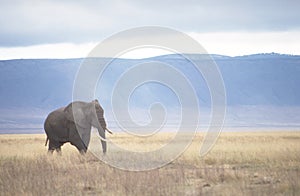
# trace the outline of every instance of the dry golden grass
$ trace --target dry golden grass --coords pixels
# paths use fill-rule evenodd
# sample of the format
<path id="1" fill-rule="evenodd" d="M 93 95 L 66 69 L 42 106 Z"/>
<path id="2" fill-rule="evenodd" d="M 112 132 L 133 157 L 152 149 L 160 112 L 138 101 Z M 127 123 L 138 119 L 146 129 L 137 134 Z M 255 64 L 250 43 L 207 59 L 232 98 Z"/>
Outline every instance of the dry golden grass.
<path id="1" fill-rule="evenodd" d="M 101 162 L 90 153 L 84 156 L 79 155 L 75 147 L 65 143 L 62 149 L 63 155 L 58 157 L 55 153 L 52 157 L 47 155 L 47 149 L 44 145 L 45 141 L 45 135 L 0 135 L 0 195 L 85 195 L 89 194 L 96 195 L 197 195 L 300 195 L 300 132 L 259 132 L 237 133 L 222 133 L 213 149 L 203 158 L 199 158 L 199 149 L 204 135 L 199 134 L 195 137 L 194 141 L 183 155 L 175 161 L 162 168 L 144 172 L 135 172 L 123 171 L 109 166 Z M 113 134 L 114 138 L 120 145 L 138 149 L 140 145 L 147 145 L 156 147 L 160 147 L 165 141 L 171 139 L 172 135 L 165 134 L 157 135 L 154 139 L 145 141 L 120 134 Z"/>

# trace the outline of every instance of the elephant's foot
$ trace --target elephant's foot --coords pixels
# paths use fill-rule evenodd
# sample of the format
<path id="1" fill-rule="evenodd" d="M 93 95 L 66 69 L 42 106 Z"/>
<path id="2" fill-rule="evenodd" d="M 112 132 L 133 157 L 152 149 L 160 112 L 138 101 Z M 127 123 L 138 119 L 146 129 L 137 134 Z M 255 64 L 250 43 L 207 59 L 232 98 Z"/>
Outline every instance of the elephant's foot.
<path id="1" fill-rule="evenodd" d="M 62 155 L 61 148 L 57 148 L 55 149 L 49 149 L 48 151 L 48 155 L 53 155 L 53 154 L 55 150 L 60 157 Z"/>
<path id="2" fill-rule="evenodd" d="M 86 150 L 84 149 L 83 149 L 79 150 L 79 151 L 81 155 L 85 155 L 86 154 Z"/>
<path id="3" fill-rule="evenodd" d="M 62 156 L 62 152 L 60 147 L 56 149 L 57 154 L 60 156 Z"/>
<path id="4" fill-rule="evenodd" d="M 48 151 L 48 155 L 53 155 L 54 149 L 49 149 Z"/>

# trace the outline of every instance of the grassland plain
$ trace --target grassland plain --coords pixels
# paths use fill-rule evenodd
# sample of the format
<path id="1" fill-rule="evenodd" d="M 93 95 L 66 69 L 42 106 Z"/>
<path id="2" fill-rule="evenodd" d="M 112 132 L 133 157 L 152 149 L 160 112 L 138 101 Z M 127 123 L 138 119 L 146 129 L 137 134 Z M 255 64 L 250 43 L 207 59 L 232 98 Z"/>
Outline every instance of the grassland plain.
<path id="1" fill-rule="evenodd" d="M 181 157 L 164 167 L 150 171 L 136 172 L 124 171 L 105 164 L 89 153 L 84 156 L 79 155 L 75 147 L 65 143 L 62 149 L 62 156 L 55 155 L 51 156 L 47 155 L 47 149 L 44 145 L 45 141 L 45 135 L 0 135 L 0 195 L 7 195 L 300 195 L 300 131 L 279 131 L 275 132 L 226 132 L 221 134 L 213 149 L 204 157 L 199 157 L 199 150 L 204 134 L 197 134 L 193 142 Z M 143 141 L 128 137 L 123 134 L 114 134 L 115 141 L 124 146 L 130 143 L 130 148 L 138 148 L 148 142 L 153 146 L 160 146 L 172 137 L 167 133 L 156 135 L 154 139 Z M 108 156 L 114 153 L 108 150 Z"/>

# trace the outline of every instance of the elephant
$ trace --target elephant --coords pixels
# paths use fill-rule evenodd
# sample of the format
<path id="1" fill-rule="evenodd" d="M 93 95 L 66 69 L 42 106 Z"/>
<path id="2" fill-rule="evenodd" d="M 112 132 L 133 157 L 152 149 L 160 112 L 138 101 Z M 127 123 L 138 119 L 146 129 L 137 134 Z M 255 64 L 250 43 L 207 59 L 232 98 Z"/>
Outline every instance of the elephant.
<path id="1" fill-rule="evenodd" d="M 87 150 L 90 141 L 91 131 L 92 126 L 98 129 L 99 136 L 100 135 L 103 153 L 105 154 L 107 149 L 106 144 L 105 130 L 111 133 L 106 127 L 106 123 L 104 117 L 104 110 L 100 105 L 97 99 L 96 99 L 91 102 L 75 101 L 69 104 L 65 107 L 63 107 L 51 112 L 47 117 L 44 123 L 44 129 L 46 133 L 47 137 L 45 146 L 47 146 L 48 139 L 49 141 L 48 152 L 52 155 L 55 150 L 61 155 L 61 146 L 65 143 L 69 142 L 76 147 L 81 154 L 85 154 Z"/>

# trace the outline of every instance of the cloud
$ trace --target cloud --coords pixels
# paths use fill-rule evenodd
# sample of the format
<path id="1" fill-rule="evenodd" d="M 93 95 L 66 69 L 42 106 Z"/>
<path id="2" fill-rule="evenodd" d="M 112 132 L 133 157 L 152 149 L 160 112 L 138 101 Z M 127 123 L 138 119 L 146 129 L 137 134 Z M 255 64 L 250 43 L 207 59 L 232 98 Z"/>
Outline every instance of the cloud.
<path id="1" fill-rule="evenodd" d="M 278 53 L 300 55 L 300 31 L 293 31 L 289 32 L 253 32 L 249 33 L 245 32 L 227 32 L 201 33 L 193 32 L 187 34 L 197 41 L 211 54 L 217 54 L 235 56 L 258 53 L 269 53 L 274 52 Z M 97 42 L 92 43 L 74 44 L 59 43 L 53 44 L 48 44 L 20 47 L 0 47 L 0 60 L 25 58 L 26 59 L 45 58 L 75 58 L 86 57 L 97 44 Z M 170 51 L 158 48 L 149 48 L 145 47 L 127 51 L 127 53 L 121 54 L 120 58 L 129 58 L 138 59 L 161 55 L 170 54 Z"/>
<path id="2" fill-rule="evenodd" d="M 17 59 L 32 59 L 53 58 L 63 59 L 66 58 L 82 58 L 86 57 L 91 50 L 98 44 L 96 43 L 86 43 L 80 44 L 62 43 L 59 43 L 55 44 L 48 44 L 36 45 L 21 47 L 0 47 L 0 59 L 2 60 Z"/>
<path id="3" fill-rule="evenodd" d="M 251 54 L 262 53 L 270 53 L 274 52 L 283 54 L 287 54 L 300 55 L 300 31 L 280 31 L 278 32 L 226 32 L 204 33 L 189 33 L 190 36 L 196 40 L 206 49 L 208 53 L 213 54 L 219 54 L 231 56 L 238 56 Z"/>
<path id="4" fill-rule="evenodd" d="M 300 6 L 300 1 L 292 0 L 281 0 L 277 1 L 271 0 L 261 1 L 257 0 L 251 1 L 226 0 L 222 1 L 177 1 L 100 1 L 96 0 L 80 1 L 75 1 L 67 0 L 63 1 L 55 0 L 38 1 L 30 0 L 26 1 L 16 0 L 0 2 L 0 46 L 4 47 L 23 46 L 42 44 L 61 43 L 74 43 L 95 42 L 100 41 L 114 33 L 126 29 L 139 26 L 152 25 L 165 26 L 186 32 L 195 32 L 199 33 L 244 31 L 248 32 L 267 31 L 283 31 L 298 30 L 300 26 L 300 13 L 298 9 Z"/>

